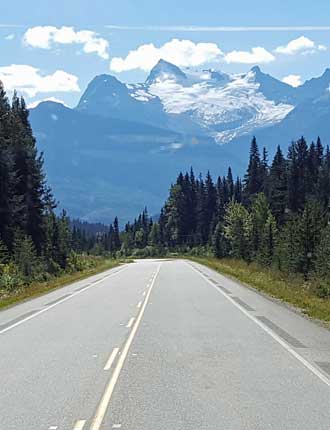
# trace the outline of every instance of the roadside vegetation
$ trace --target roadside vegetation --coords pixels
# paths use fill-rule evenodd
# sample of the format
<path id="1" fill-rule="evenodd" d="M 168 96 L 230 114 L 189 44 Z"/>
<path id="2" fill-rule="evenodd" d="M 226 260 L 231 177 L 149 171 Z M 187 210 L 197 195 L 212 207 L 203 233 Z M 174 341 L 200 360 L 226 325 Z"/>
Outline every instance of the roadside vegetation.
<path id="1" fill-rule="evenodd" d="M 15 92 L 10 103 L 0 81 L 0 307 L 4 306 L 41 293 L 81 278 L 115 266 L 119 262 L 114 258 L 119 247 L 119 228 L 117 218 L 105 234 L 103 225 L 86 225 L 77 221 L 72 223 L 64 210 L 60 215 L 56 211 L 57 204 L 47 183 L 43 169 L 43 155 L 38 153 L 35 140 L 29 121 L 29 113 L 23 98 L 18 98 Z"/>
<path id="2" fill-rule="evenodd" d="M 79 220 L 71 221 L 64 211 L 60 214 L 55 210 L 57 205 L 43 173 L 43 154 L 38 154 L 24 99 L 14 95 L 10 103 L 0 82 L 0 306 L 30 296 L 97 271 L 122 259 L 183 255 L 207 258 L 206 262 L 222 271 L 303 309 L 309 316 L 330 320 L 330 158 L 330 149 L 323 147 L 321 140 L 308 144 L 303 137 L 289 146 L 286 157 L 279 146 L 273 159 L 269 163 L 266 149 L 260 154 L 256 138 L 251 141 L 249 162 L 244 178 L 234 178 L 230 166 L 226 176 L 219 176 L 215 181 L 209 172 L 204 179 L 200 174 L 197 178 L 192 169 L 186 173 L 180 173 L 170 188 L 169 195 L 157 219 L 153 220 L 146 209 L 132 222 L 127 223 L 121 232 L 117 218 L 108 226 L 100 224 L 90 225 Z"/>
<path id="3" fill-rule="evenodd" d="M 57 288 L 59 288 L 74 282 L 113 268 L 130 260 L 119 260 L 97 256 L 80 256 L 79 269 L 73 267 L 55 276 L 48 276 L 47 280 L 33 280 L 27 281 L 22 278 L 16 278 L 14 283 L 11 284 L 11 288 L 2 286 L 0 290 L 0 309 L 31 298 L 45 294 Z"/>
<path id="4" fill-rule="evenodd" d="M 235 280 L 239 281 L 246 285 L 250 286 L 272 297 L 288 303 L 299 309 L 302 313 L 307 315 L 312 318 L 324 321 L 330 324 L 330 299 L 320 297 L 318 292 L 319 286 L 319 282 L 312 278 L 307 280 L 301 275 L 291 275 L 265 267 L 263 267 L 256 263 L 248 263 L 242 260 L 231 259 L 229 258 L 220 259 L 213 257 L 189 257 L 191 260 L 204 265 Z"/>

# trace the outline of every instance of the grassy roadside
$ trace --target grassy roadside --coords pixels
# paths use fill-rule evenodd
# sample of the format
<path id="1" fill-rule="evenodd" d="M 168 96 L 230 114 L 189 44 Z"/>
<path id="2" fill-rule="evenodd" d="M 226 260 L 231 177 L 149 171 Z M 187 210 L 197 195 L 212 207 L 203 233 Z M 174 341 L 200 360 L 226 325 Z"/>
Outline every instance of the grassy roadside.
<path id="1" fill-rule="evenodd" d="M 249 264 L 243 261 L 231 259 L 221 259 L 201 257 L 190 257 L 191 260 L 209 267 L 236 280 L 238 280 L 272 297 L 279 299 L 292 305 L 305 314 L 312 318 L 325 322 L 329 327 L 330 319 L 330 300 L 321 298 L 315 294 L 312 282 L 305 282 L 302 277 L 295 276 L 290 277 L 276 271 L 264 268 L 254 263 Z"/>
<path id="2" fill-rule="evenodd" d="M 8 294 L 0 296 L 0 310 L 18 303 L 47 293 L 51 291 L 69 284 L 102 272 L 113 268 L 129 261 L 124 260 L 100 259 L 100 263 L 91 268 L 71 273 L 65 273 L 57 277 L 51 278 L 50 280 L 43 282 L 36 282 L 22 287 Z"/>

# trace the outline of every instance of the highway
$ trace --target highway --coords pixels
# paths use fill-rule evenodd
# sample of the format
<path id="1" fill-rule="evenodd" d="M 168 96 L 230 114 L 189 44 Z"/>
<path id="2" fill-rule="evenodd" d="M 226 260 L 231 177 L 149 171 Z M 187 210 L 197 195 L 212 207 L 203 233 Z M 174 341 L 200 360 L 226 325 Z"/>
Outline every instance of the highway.
<path id="1" fill-rule="evenodd" d="M 330 332 L 291 309 L 205 267 L 187 260 L 137 260 L 136 261 L 80 281 L 0 312 L 0 430 L 221 430 L 330 430 Z"/>

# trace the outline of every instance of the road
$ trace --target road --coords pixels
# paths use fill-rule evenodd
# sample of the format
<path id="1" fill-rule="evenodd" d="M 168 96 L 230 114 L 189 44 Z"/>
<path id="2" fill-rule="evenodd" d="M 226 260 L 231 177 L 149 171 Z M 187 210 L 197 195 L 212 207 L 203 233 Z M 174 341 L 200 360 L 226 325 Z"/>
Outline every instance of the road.
<path id="1" fill-rule="evenodd" d="M 330 430 L 330 332 L 288 308 L 205 267 L 188 261 L 147 260 L 125 265 L 70 285 L 0 312 L 0 430 L 103 430 L 110 429 L 133 430 L 266 430 Z"/>

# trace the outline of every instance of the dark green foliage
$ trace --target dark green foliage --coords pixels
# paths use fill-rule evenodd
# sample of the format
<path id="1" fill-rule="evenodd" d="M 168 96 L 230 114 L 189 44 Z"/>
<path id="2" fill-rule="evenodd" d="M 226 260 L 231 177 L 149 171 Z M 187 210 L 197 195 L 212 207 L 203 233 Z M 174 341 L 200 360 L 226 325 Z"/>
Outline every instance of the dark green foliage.
<path id="1" fill-rule="evenodd" d="M 143 223 L 141 216 L 132 224 L 128 224 L 122 234 L 122 252 L 126 255 L 132 254 L 141 256 L 162 255 L 168 251 L 179 254 L 187 252 L 196 255 L 214 255 L 218 257 L 230 256 L 248 261 L 256 261 L 265 266 L 273 266 L 288 273 L 300 272 L 307 278 L 314 273 L 329 279 L 330 268 L 327 261 L 330 248 L 329 233 L 326 228 L 329 218 L 330 174 L 330 151 L 328 146 L 325 151 L 319 139 L 308 147 L 304 137 L 290 145 L 286 159 L 279 146 L 269 167 L 267 151 L 260 157 L 256 139 L 252 140 L 248 167 L 243 184 L 239 177 L 234 183 L 230 167 L 226 176 L 219 176 L 214 183 L 210 174 L 195 178 L 192 171 L 188 174 L 180 173 L 175 183 L 171 186 L 168 199 L 161 211 L 158 222 L 154 222 L 151 229 L 147 228 L 148 223 Z M 145 247 L 147 242 L 152 248 L 152 252 Z M 322 272 L 322 265 L 327 269 Z"/>
<path id="2" fill-rule="evenodd" d="M 250 150 L 250 155 L 248 167 L 246 174 L 244 178 L 244 191 L 245 199 L 248 203 L 249 198 L 258 193 L 263 191 L 264 179 L 265 179 L 266 159 L 262 163 L 260 156 L 256 139 L 255 136 L 252 140 Z"/>
<path id="3" fill-rule="evenodd" d="M 88 237 L 84 231 L 76 228 L 72 232 L 69 220 L 64 211 L 61 216 L 57 216 L 54 211 L 56 205 L 50 189 L 46 184 L 43 169 L 43 156 L 37 152 L 35 140 L 29 123 L 28 112 L 23 98 L 19 99 L 15 92 L 10 106 L 3 87 L 0 81 L 0 289 L 11 290 L 16 288 L 23 283 L 27 284 L 35 280 L 45 280 L 50 274 L 55 275 L 62 271 L 73 268 L 69 261 L 73 249 L 79 252 L 91 250 L 97 241 L 97 236 L 93 235 Z M 117 218 L 114 224 L 114 249 L 120 249 L 119 227 Z"/>

